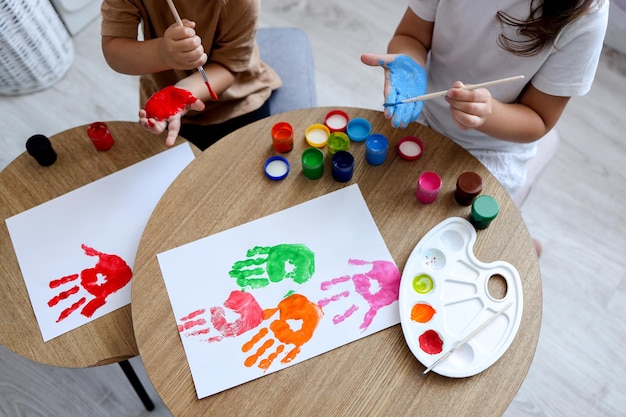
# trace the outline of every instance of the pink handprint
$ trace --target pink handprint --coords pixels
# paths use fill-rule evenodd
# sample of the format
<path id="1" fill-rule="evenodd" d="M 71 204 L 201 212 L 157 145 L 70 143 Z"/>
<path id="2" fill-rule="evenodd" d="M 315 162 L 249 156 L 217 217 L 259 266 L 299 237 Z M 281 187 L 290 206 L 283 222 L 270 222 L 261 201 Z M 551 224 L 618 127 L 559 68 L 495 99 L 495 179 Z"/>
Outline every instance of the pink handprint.
<path id="1" fill-rule="evenodd" d="M 365 273 L 360 273 L 350 276 L 346 275 L 327 281 L 321 282 L 321 288 L 324 292 L 340 284 L 351 281 L 354 286 L 355 291 L 363 297 L 369 305 L 369 310 L 365 313 L 362 324 L 358 327 L 363 331 L 367 329 L 380 309 L 398 300 L 399 292 L 399 286 L 401 275 L 398 269 L 392 262 L 384 261 L 377 261 L 369 262 L 361 260 L 349 259 L 348 264 L 358 266 L 372 264 L 371 270 Z M 323 308 L 333 302 L 349 297 L 351 291 L 345 290 L 319 301 L 318 305 Z M 333 317 L 333 323 L 336 324 L 342 322 L 354 314 L 359 308 L 357 305 L 353 304 L 344 311 L 344 312 Z M 372 293 L 372 284 L 374 282 L 377 284 L 378 290 Z"/>
<path id="2" fill-rule="evenodd" d="M 128 284 L 132 277 L 132 270 L 123 259 L 116 255 L 102 253 L 83 244 L 81 246 L 87 256 L 98 256 L 98 261 L 94 268 L 85 269 L 80 273 L 80 283 L 87 292 L 95 297 L 85 305 L 80 312 L 84 317 L 92 317 L 96 310 L 106 304 L 106 298 Z M 61 292 L 48 301 L 48 306 L 52 308 L 62 301 L 79 292 L 80 288 L 77 284 L 69 289 Z M 63 320 L 88 301 L 82 296 L 79 300 L 61 312 L 56 322 Z M 49 282 L 49 288 L 56 288 L 79 279 L 79 274 L 72 274 Z"/>
<path id="3" fill-rule="evenodd" d="M 221 334 L 208 339 L 209 343 L 221 340 L 225 337 L 236 337 L 260 325 L 264 318 L 264 312 L 252 294 L 240 291 L 232 291 L 227 300 L 224 302 L 223 306 L 239 315 L 239 318 L 232 322 L 227 320 L 224 308 L 217 306 L 210 308 L 210 319 L 212 326 Z M 197 336 L 207 334 L 211 331 L 206 319 L 200 316 L 206 313 L 206 309 L 199 309 L 180 319 L 181 323 L 178 326 L 178 330 L 186 336 Z"/>
<path id="4" fill-rule="evenodd" d="M 257 363 L 260 369 L 267 370 L 271 365 L 284 351 L 287 345 L 293 345 L 292 349 L 284 355 L 280 362 L 284 364 L 291 362 L 301 351 L 301 347 L 311 339 L 323 315 L 322 309 L 316 304 L 308 300 L 305 296 L 298 294 L 293 294 L 281 300 L 276 308 L 266 309 L 264 317 L 267 321 L 278 312 L 280 317 L 270 323 L 268 327 L 263 327 L 246 343 L 242 347 L 242 352 L 248 352 L 257 344 L 264 340 L 254 353 L 243 362 L 246 367 L 251 367 Z M 261 358 L 278 342 L 276 348 L 263 359 Z M 298 322 L 299 328 L 292 327 Z M 274 335 L 269 335 L 270 330 Z"/>

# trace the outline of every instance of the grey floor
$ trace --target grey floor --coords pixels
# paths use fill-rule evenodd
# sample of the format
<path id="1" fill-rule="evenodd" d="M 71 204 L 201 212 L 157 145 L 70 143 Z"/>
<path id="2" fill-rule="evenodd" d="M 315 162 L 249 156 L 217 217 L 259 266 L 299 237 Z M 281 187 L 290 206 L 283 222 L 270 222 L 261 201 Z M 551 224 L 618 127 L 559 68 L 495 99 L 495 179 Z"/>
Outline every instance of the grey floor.
<path id="1" fill-rule="evenodd" d="M 535 357 L 527 379 L 504 416 L 626 416 L 626 319 L 626 135 L 626 57 L 605 47 L 593 89 L 586 97 L 572 99 L 558 126 L 562 143 L 558 153 L 523 207 L 523 214 L 531 234 L 542 241 L 545 250 L 540 261 L 543 277 L 543 325 Z M 339 105 L 379 109 L 382 102 L 382 70 L 363 66 L 358 59 L 362 52 L 384 52 L 388 39 L 405 8 L 405 0 L 378 2 L 316 0 L 263 0 L 261 26 L 298 26 L 307 32 L 313 45 L 319 105 Z M 32 95 L 0 98 L 0 169 L 22 152 L 25 140 L 34 133 L 51 135 L 72 127 L 98 120 L 137 120 L 137 79 L 111 72 L 104 62 L 99 47 L 99 22 L 95 21 L 76 37 L 74 64 L 65 77 L 51 88 Z M 86 369 L 61 369 L 33 363 L 0 346 L 0 416 L 171 416 L 152 389 L 139 357 L 131 360 L 158 405 L 153 414 L 145 411 L 117 365 Z"/>

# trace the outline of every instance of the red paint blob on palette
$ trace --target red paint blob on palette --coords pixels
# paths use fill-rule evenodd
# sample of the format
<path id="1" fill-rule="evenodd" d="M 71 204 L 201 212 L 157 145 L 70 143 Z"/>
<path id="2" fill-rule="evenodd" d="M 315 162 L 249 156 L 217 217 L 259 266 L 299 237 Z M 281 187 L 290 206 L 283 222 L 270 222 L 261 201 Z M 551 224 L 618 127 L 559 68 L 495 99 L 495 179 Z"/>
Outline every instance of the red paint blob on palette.
<path id="1" fill-rule="evenodd" d="M 194 103 L 197 99 L 191 92 L 172 86 L 168 86 L 152 95 L 147 102 L 145 108 L 148 118 L 153 118 L 159 120 L 165 120 L 183 110 L 186 106 Z"/>
<path id="2" fill-rule="evenodd" d="M 443 342 L 441 338 L 437 332 L 433 330 L 426 330 L 423 334 L 419 336 L 419 344 L 421 349 L 425 352 L 432 355 L 441 353 L 443 349 Z"/>

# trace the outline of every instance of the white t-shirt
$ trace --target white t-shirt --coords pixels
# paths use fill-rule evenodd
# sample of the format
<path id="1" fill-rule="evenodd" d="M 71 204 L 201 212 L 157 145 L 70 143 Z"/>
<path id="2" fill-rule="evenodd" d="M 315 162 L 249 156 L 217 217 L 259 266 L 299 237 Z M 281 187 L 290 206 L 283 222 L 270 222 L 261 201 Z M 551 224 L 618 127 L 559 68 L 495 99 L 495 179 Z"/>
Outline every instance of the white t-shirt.
<path id="1" fill-rule="evenodd" d="M 447 90 L 457 79 L 469 85 L 524 74 L 525 80 L 507 83 L 489 88 L 493 98 L 506 103 L 514 102 L 528 80 L 539 90 L 549 95 L 570 97 L 584 95 L 589 91 L 596 72 L 608 18 L 608 1 L 603 1 L 601 5 L 594 4 L 589 12 L 564 28 L 558 36 L 553 46 L 548 47 L 535 56 L 525 57 L 515 55 L 498 46 L 497 40 L 503 29 L 511 39 L 517 38 L 515 31 L 508 26 L 503 27 L 496 17 L 496 11 L 501 10 L 514 17 L 526 19 L 530 10 L 530 0 L 408 0 L 410 9 L 422 19 L 434 23 L 431 49 L 428 62 L 428 91 Z M 476 156 L 500 181 L 510 194 L 523 185 L 526 177 L 526 162 L 536 153 L 536 143 L 521 144 L 495 139 L 475 130 L 462 131 L 454 124 L 446 101 L 442 99 L 425 101 L 421 121 L 453 140 Z"/>

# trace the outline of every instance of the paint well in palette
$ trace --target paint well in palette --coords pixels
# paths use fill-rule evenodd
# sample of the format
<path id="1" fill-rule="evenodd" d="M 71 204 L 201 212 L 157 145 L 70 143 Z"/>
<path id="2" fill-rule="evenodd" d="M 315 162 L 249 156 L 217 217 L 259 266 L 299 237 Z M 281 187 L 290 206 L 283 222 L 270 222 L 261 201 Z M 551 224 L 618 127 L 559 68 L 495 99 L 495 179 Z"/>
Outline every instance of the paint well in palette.
<path id="1" fill-rule="evenodd" d="M 440 336 L 436 331 L 431 329 L 426 331 L 419 336 L 419 344 L 421 349 L 425 352 L 432 355 L 441 353 L 443 349 L 443 345 L 444 343 Z"/>
<path id="2" fill-rule="evenodd" d="M 421 274 L 414 277 L 412 282 L 413 290 L 417 293 L 422 294 L 426 294 L 433 290 L 434 284 L 432 277 L 426 274 Z"/>
<path id="3" fill-rule="evenodd" d="M 411 310 L 411 320 L 421 323 L 426 323 L 430 321 L 436 313 L 436 311 L 433 307 L 428 304 L 422 303 L 416 303 Z"/>

